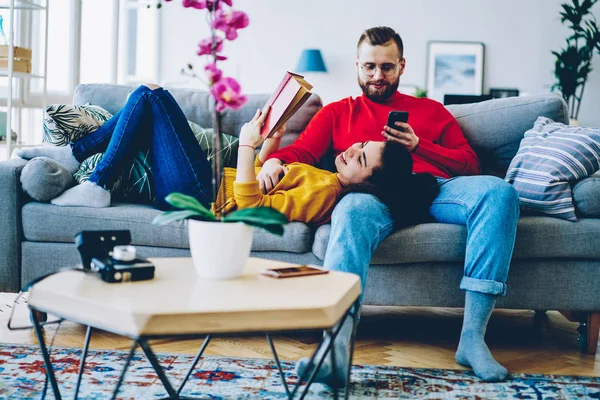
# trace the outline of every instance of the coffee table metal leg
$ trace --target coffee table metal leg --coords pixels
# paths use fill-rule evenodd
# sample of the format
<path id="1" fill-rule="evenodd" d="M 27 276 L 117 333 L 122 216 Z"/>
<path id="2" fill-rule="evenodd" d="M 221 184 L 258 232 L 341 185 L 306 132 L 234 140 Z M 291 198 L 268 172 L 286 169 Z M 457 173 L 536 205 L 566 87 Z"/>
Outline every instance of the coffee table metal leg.
<path id="1" fill-rule="evenodd" d="M 329 339 L 329 342 L 326 348 L 324 353 L 314 368 L 300 397 L 301 400 L 308 394 L 309 389 L 317 375 L 317 374 L 326 358 L 333 346 L 333 342 L 332 338 L 336 338 L 336 334 L 332 335 L 330 330 L 326 330 L 326 334 L 317 347 L 305 371 L 310 370 L 315 363 L 315 359 L 318 352 L 321 347 L 326 340 Z M 293 398 L 300 385 L 306 377 L 304 373 L 303 376 L 299 378 L 298 384 L 294 389 L 292 393 L 292 398 Z"/>
<path id="2" fill-rule="evenodd" d="M 42 354 L 46 368 L 46 378 L 49 379 L 52 386 L 55 397 L 58 400 L 62 399 L 55 376 L 45 342 L 41 325 L 40 325 L 37 314 L 35 309 L 30 308 L 31 317 Z"/>
<path id="3" fill-rule="evenodd" d="M 184 386 L 187 382 L 192 373 L 200 359 L 211 339 L 211 335 L 207 335 L 200 350 L 195 359 L 185 378 L 177 391 L 178 396 L 181 392 Z"/>
<path id="4" fill-rule="evenodd" d="M 267 340 L 268 341 L 276 363 L 277 369 L 278 367 L 279 374 L 287 395 L 289 399 L 292 399 L 292 397 L 282 369 L 281 366 L 277 353 L 271 338 L 269 334 L 267 332 L 266 336 Z"/>
<path id="5" fill-rule="evenodd" d="M 76 386 L 74 397 L 75 400 L 77 399 L 83 374 L 85 362 L 87 355 L 93 327 L 89 326 L 87 328 L 85 340 L 84 345 L 82 352 L 79 370 Z"/>
<path id="6" fill-rule="evenodd" d="M 112 397 L 113 400 L 116 399 L 119 390 L 124 378 L 125 374 L 134 355 L 138 344 L 138 340 L 134 340 L 130 351 L 127 358 L 123 369 L 118 381 Z"/>
<path id="7" fill-rule="evenodd" d="M 335 356 L 335 345 L 331 345 L 331 351 L 332 369 L 334 386 L 333 388 L 334 396 L 334 400 L 338 400 L 337 380 L 337 368 Z M 331 342 L 333 343 L 333 341 L 331 338 Z"/>
<path id="8" fill-rule="evenodd" d="M 146 356 L 150 362 L 162 383 L 170 397 L 170 398 L 175 399 L 179 398 L 177 391 L 173 387 L 166 376 L 156 357 L 150 348 L 145 338 L 138 341 Z"/>

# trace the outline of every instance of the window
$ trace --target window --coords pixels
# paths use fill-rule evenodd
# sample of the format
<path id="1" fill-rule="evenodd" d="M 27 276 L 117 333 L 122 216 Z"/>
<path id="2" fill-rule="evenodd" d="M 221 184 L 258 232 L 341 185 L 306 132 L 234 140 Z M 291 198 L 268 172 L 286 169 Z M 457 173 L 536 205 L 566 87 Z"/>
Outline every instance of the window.
<path id="1" fill-rule="evenodd" d="M 159 82 L 159 41 L 160 33 L 159 12 L 154 1 L 142 0 L 126 0 L 124 4 L 121 21 L 123 22 L 122 39 L 119 44 L 121 51 L 121 62 L 119 66 L 119 83 L 134 83 Z"/>
<path id="2" fill-rule="evenodd" d="M 136 83 L 152 81 L 159 81 L 159 12 L 155 5 L 147 0 L 62 0 L 50 2 L 48 30 L 48 94 L 46 103 L 69 102 L 78 83 Z M 37 13 L 32 24 L 32 49 L 39 49 L 37 56 L 39 61 L 43 60 L 44 21 L 42 13 Z M 42 93 L 43 81 L 39 80 L 31 85 L 32 99 Z M 43 73 L 42 63 L 34 60 L 38 73 Z"/>
<path id="3" fill-rule="evenodd" d="M 47 86 L 48 102 L 63 102 L 70 97 L 76 83 L 75 77 L 77 66 L 75 62 L 77 26 L 74 16 L 77 4 L 77 0 L 63 0 L 59 1 L 49 1 L 48 13 Z M 45 51 L 46 17 L 44 12 L 30 11 L 32 24 L 31 39 L 31 47 L 33 51 L 32 66 L 33 74 L 44 75 L 44 61 Z M 32 79 L 30 91 L 31 99 L 24 99 L 27 104 L 42 106 L 43 79 Z"/>
<path id="4" fill-rule="evenodd" d="M 44 79 L 15 79 L 13 87 L 13 129 L 19 133 L 19 142 L 29 144 L 39 143 L 42 138 L 42 109 L 45 104 L 71 103 L 75 87 L 80 83 L 120 83 L 129 84 L 160 81 L 159 70 L 159 12 L 156 6 L 156 0 L 50 0 L 48 9 L 47 94 L 44 100 Z M 15 45 L 32 48 L 32 74 L 44 75 L 46 16 L 45 11 L 15 10 Z M 9 10 L 0 10 L 0 15 L 4 17 L 3 27 L 7 37 L 10 29 Z M 7 90 L 7 78 L 0 78 L 0 104 L 5 101 Z M 46 0 L 32 0 L 44 6 Z"/>
<path id="5" fill-rule="evenodd" d="M 117 44 L 119 29 L 119 1 L 95 0 L 82 0 L 81 22 L 80 83 L 117 83 Z"/>

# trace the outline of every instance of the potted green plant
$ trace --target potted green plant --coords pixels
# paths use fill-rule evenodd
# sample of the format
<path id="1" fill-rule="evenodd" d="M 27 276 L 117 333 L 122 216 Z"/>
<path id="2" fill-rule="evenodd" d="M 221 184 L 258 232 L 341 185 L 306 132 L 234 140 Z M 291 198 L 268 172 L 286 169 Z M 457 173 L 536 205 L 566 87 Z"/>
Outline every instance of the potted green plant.
<path id="1" fill-rule="evenodd" d="M 591 64 L 593 54 L 595 50 L 600 51 L 600 32 L 595 17 L 590 10 L 598 0 L 572 0 L 572 3 L 562 3 L 561 24 L 567 22 L 572 34 L 566 40 L 566 47 L 559 52 L 551 51 L 556 58 L 554 74 L 557 82 L 552 86 L 552 90 L 559 90 L 568 107 L 571 124 L 577 125 L 580 107 L 588 75 L 592 71 Z"/>
<path id="2" fill-rule="evenodd" d="M 428 90 L 420 87 L 417 87 L 415 91 L 414 96 L 418 98 L 426 98 L 428 94 Z"/>
<path id="3" fill-rule="evenodd" d="M 190 248 L 194 266 L 200 276 L 215 279 L 228 279 L 241 276 L 251 249 L 253 227 L 258 227 L 280 236 L 284 233 L 283 225 L 287 224 L 287 218 L 281 213 L 269 207 L 261 207 L 242 209 L 232 212 L 225 216 L 218 217 L 193 197 L 179 193 L 171 193 L 164 199 L 171 205 L 179 210 L 166 212 L 157 216 L 154 220 L 153 224 L 165 224 L 176 221 L 187 220 L 190 240 Z"/>

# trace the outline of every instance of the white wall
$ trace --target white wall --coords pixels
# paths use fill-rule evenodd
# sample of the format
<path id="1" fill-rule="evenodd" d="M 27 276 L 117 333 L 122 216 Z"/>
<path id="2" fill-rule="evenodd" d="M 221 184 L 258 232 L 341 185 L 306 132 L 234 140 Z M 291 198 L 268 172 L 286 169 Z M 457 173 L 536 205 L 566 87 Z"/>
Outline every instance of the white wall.
<path id="1" fill-rule="evenodd" d="M 315 86 L 314 91 L 322 97 L 325 103 L 360 93 L 357 83 L 354 62 L 357 38 L 364 29 L 379 25 L 387 25 L 398 31 L 404 40 L 407 68 L 401 83 L 425 87 L 427 42 L 433 40 L 478 41 L 485 43 L 485 63 L 484 94 L 491 87 L 513 87 L 530 94 L 548 91 L 553 82 L 554 57 L 549 50 L 559 50 L 569 32 L 560 22 L 560 5 L 563 0 L 292 0 L 234 0 L 234 7 L 249 13 L 250 27 L 240 31 L 240 36 L 235 42 L 226 42 L 225 53 L 230 59 L 222 64 L 226 73 L 239 79 L 245 93 L 272 92 L 285 70 L 294 70 L 302 48 L 317 48 L 322 50 L 328 70 L 327 74 L 307 75 L 307 79 Z M 164 3 L 162 17 L 162 83 L 181 82 L 180 68 L 190 61 L 200 69 L 204 61 L 195 55 L 196 43 L 208 34 L 204 11 L 185 9 L 178 2 Z M 593 64 L 594 68 L 587 83 L 579 117 L 582 124 L 600 126 L 600 54 L 595 53 Z M 595 5 L 594 14 L 600 19 L 600 5 Z"/>

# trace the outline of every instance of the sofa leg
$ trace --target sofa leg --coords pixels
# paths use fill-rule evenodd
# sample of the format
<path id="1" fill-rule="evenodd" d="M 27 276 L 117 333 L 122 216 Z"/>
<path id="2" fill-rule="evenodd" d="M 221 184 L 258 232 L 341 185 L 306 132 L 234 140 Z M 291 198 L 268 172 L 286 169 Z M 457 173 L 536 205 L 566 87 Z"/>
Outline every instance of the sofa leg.
<path id="1" fill-rule="evenodd" d="M 587 317 L 585 323 L 580 323 L 580 328 L 583 328 L 585 330 L 586 340 L 581 342 L 581 352 L 594 355 L 596 353 L 598 344 L 598 340 L 600 332 L 600 312 L 591 312 L 587 313 Z M 581 339 L 581 331 L 580 333 L 580 341 Z"/>
<path id="2" fill-rule="evenodd" d="M 569 321 L 575 322 L 579 322 L 579 326 L 577 330 L 579 333 L 579 337 L 580 351 L 585 354 L 596 354 L 598 343 L 598 339 L 600 332 L 600 312 L 582 312 L 560 311 Z"/>

